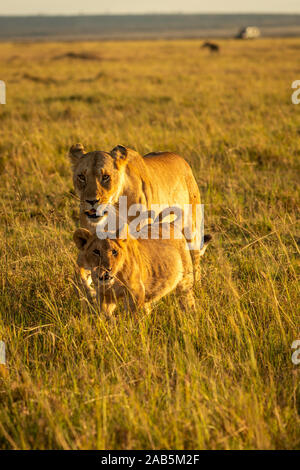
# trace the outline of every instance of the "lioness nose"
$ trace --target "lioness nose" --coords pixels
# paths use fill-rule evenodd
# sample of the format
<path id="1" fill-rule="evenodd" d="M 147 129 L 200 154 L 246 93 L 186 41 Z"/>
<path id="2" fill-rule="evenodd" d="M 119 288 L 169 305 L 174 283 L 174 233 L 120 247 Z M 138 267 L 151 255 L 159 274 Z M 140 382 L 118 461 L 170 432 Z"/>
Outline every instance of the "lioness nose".
<path id="1" fill-rule="evenodd" d="M 100 199 L 97 199 L 93 200 L 86 200 L 86 202 L 92 205 L 92 206 L 97 203 L 98 203 Z"/>

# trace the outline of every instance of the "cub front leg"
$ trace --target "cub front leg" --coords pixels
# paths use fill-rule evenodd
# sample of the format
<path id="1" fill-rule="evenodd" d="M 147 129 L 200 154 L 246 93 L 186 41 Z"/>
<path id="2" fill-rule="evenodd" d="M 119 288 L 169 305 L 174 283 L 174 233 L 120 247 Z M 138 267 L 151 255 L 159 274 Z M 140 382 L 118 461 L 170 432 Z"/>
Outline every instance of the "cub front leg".
<path id="1" fill-rule="evenodd" d="M 90 270 L 86 270 L 86 269 L 81 267 L 77 267 L 76 271 L 74 276 L 75 280 L 76 291 L 78 295 L 84 311 L 88 311 L 88 305 L 94 302 L 96 296 L 96 292 L 91 285 L 91 277 Z"/>
<path id="2" fill-rule="evenodd" d="M 78 282 L 76 284 L 79 296 L 83 304 L 87 307 L 89 302 L 92 302 L 95 297 L 96 293 L 92 286 L 91 269 L 89 265 L 86 260 L 86 255 L 84 249 L 84 247 L 88 240 L 91 236 L 91 233 L 87 230 L 82 228 L 76 230 L 73 235 L 73 240 L 79 250 L 77 260 L 77 264 L 76 275 Z"/>
<path id="3" fill-rule="evenodd" d="M 152 306 L 150 302 L 148 302 L 144 304 L 144 308 L 146 313 L 146 315 L 150 315 L 152 310 Z"/>
<path id="4" fill-rule="evenodd" d="M 106 317 L 110 318 L 113 314 L 116 308 L 116 304 L 114 303 L 102 303 L 102 305 L 100 305 L 100 313 L 103 313 Z"/>

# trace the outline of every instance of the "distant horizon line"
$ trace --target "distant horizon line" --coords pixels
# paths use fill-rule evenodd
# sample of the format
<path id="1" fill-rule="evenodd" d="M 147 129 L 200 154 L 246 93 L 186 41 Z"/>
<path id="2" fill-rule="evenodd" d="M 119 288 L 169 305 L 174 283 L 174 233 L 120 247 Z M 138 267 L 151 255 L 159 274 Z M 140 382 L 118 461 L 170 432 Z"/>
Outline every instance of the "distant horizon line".
<path id="1" fill-rule="evenodd" d="M 224 15 L 222 16 L 231 15 L 271 15 L 275 16 L 282 15 L 300 15 L 300 11 L 292 12 L 256 12 L 254 11 L 244 12 L 190 12 L 170 11 L 172 12 L 127 12 L 129 13 L 119 12 L 86 13 L 82 12 L 74 13 L 31 13 L 29 14 L 25 13 L 11 14 L 13 13 L 4 14 L 0 13 L 0 17 L 56 17 L 60 16 L 64 17 L 79 16 L 148 16 L 153 15 L 153 16 L 176 15 L 181 16 L 204 15 Z"/>

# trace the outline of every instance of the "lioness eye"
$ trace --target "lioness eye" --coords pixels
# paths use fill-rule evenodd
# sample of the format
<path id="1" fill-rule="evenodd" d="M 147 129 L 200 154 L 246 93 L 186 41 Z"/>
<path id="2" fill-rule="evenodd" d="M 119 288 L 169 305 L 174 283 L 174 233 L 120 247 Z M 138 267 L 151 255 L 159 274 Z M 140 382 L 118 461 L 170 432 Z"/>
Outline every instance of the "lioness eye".
<path id="1" fill-rule="evenodd" d="M 100 251 L 97 249 L 96 248 L 93 252 L 95 255 L 100 256 Z"/>
<path id="2" fill-rule="evenodd" d="M 113 249 L 112 252 L 113 256 L 117 256 L 118 252 L 117 250 Z"/>
<path id="3" fill-rule="evenodd" d="M 102 176 L 102 181 L 106 182 L 110 180 L 110 175 L 106 175 L 106 174 Z"/>
<path id="4" fill-rule="evenodd" d="M 86 181 L 85 176 L 82 174 L 78 175 L 78 177 L 79 181 L 84 182 Z"/>

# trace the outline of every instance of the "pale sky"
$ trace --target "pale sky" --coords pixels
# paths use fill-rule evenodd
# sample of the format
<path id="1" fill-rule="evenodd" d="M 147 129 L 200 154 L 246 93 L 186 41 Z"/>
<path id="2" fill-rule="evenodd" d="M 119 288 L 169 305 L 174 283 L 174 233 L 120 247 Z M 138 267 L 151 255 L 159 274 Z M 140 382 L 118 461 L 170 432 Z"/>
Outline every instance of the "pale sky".
<path id="1" fill-rule="evenodd" d="M 300 0 L 205 0 L 108 0 L 5 0 L 1 0 L 0 7 L 0 15 L 47 14 L 79 14 L 124 13 L 147 13 L 151 12 L 158 13 L 178 12 L 189 13 L 199 12 L 200 13 L 258 13 L 262 12 L 269 13 L 300 13 Z"/>

